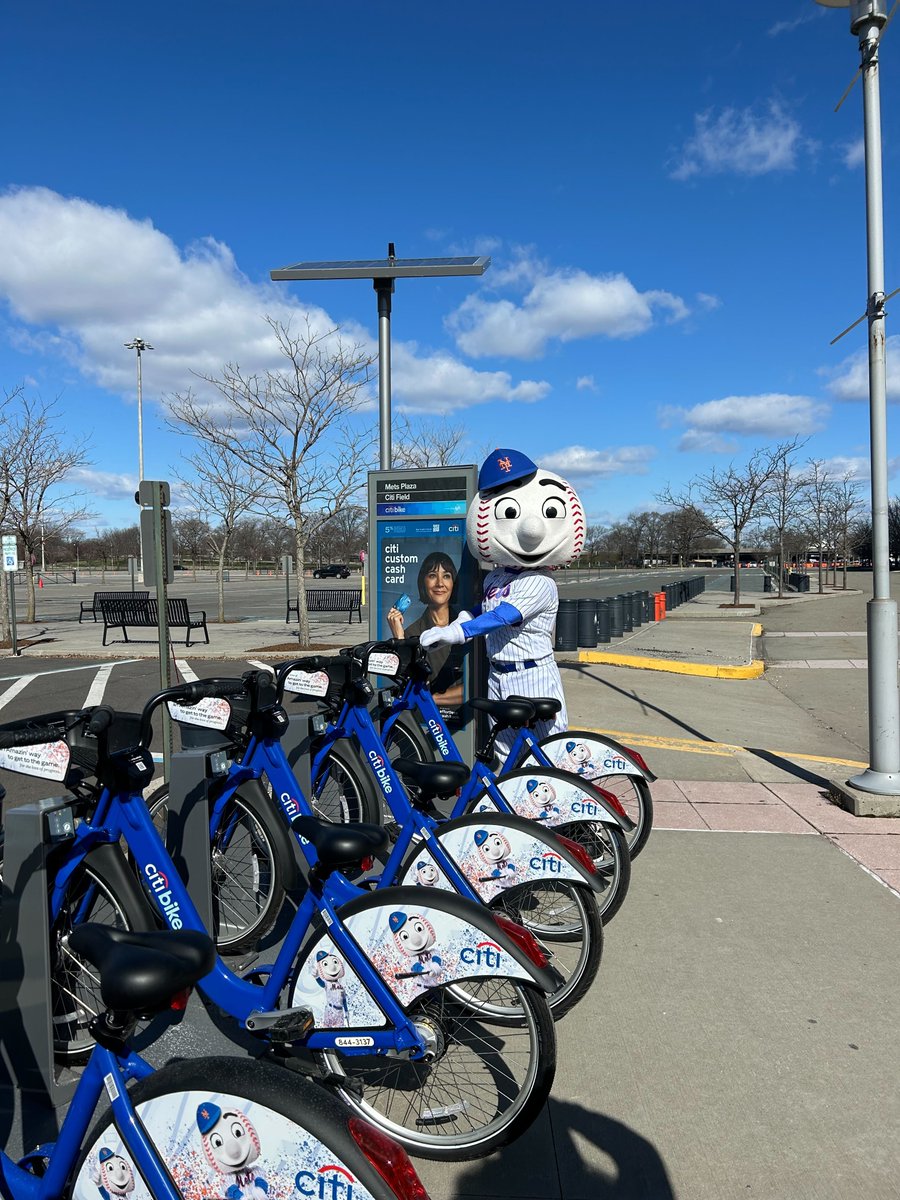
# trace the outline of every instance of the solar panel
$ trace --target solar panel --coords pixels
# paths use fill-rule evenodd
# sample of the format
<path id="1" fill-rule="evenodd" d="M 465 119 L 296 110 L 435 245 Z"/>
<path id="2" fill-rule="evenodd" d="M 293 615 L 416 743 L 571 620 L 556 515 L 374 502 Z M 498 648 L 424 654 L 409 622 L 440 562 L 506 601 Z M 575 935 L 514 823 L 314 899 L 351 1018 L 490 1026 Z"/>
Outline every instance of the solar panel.
<path id="1" fill-rule="evenodd" d="M 356 278 L 365 279 L 478 275 L 484 274 L 491 261 L 489 256 L 464 256 L 466 257 L 409 258 L 302 262 L 270 271 L 272 281 L 284 281 L 308 279 L 339 279 Z"/>

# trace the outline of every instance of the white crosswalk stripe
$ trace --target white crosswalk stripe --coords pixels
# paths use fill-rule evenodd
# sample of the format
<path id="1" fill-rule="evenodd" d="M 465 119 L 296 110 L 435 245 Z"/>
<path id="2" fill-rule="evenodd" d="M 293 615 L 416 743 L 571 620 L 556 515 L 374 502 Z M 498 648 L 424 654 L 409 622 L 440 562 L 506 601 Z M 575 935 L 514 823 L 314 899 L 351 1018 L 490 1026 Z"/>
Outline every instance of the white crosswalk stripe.
<path id="1" fill-rule="evenodd" d="M 108 681 L 114 667 L 116 663 L 111 663 L 100 667 L 92 682 L 82 707 L 88 708 L 102 703 Z"/>
<path id="2" fill-rule="evenodd" d="M 33 674 L 29 674 L 19 677 L 0 697 L 0 709 L 5 707 L 21 693 L 30 682 L 34 680 L 37 676 Z"/>
<path id="3" fill-rule="evenodd" d="M 199 678 L 189 665 L 186 660 L 175 659 L 175 664 L 184 682 L 188 683 L 196 681 Z"/>

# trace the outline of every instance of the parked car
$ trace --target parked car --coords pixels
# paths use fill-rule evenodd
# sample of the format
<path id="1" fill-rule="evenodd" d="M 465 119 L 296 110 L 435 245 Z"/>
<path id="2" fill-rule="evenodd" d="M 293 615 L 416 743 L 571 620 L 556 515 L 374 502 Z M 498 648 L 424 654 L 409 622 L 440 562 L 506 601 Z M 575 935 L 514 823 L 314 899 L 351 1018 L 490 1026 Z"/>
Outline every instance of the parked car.
<path id="1" fill-rule="evenodd" d="M 345 579 L 350 577 L 350 570 L 346 565 L 340 564 L 330 564 L 318 568 L 313 571 L 313 577 L 317 579 L 326 578 L 340 578 Z"/>

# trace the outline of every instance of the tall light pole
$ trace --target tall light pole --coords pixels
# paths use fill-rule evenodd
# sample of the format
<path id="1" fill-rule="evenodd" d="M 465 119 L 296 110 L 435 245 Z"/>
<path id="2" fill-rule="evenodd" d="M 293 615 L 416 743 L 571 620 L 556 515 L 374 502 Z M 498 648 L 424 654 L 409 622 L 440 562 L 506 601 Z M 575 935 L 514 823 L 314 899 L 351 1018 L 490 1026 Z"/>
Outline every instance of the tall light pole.
<path id="1" fill-rule="evenodd" d="M 129 343 L 124 344 L 125 348 L 135 350 L 137 359 L 137 399 L 138 435 L 139 486 L 144 478 L 143 441 L 142 402 L 142 366 L 141 357 L 143 351 L 153 350 L 155 348 L 143 339 L 136 337 Z M 139 571 L 143 574 L 142 545 L 139 550 Z"/>
<path id="2" fill-rule="evenodd" d="M 863 93 L 867 235 L 868 292 L 867 302 L 872 532 L 873 596 L 867 606 L 867 637 L 870 765 L 862 774 L 852 777 L 842 798 L 857 815 L 900 814 L 900 694 L 898 690 L 898 609 L 890 594 L 890 557 L 888 531 L 888 472 L 886 410 L 885 307 L 882 162 L 879 74 L 879 37 L 888 20 L 888 0 L 816 0 L 825 7 L 849 9 L 851 33 L 859 39 Z M 859 796 L 857 789 L 874 795 Z"/>
<path id="3" fill-rule="evenodd" d="M 144 476 L 143 447 L 142 396 L 142 364 L 141 359 L 143 351 L 153 351 L 154 347 L 143 339 L 136 337 L 129 343 L 124 344 L 125 348 L 135 350 L 137 359 L 137 398 L 138 434 L 139 481 L 143 480 Z"/>

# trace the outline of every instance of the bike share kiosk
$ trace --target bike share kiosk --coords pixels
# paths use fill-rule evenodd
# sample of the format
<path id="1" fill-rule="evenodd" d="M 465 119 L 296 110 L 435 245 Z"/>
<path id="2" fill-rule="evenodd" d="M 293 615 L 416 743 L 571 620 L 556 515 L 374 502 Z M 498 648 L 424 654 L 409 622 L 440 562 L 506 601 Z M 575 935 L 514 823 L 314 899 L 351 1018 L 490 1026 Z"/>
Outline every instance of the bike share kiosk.
<path id="1" fill-rule="evenodd" d="M 376 641 L 394 637 L 387 615 L 394 608 L 402 612 L 404 632 L 417 634 L 437 623 L 442 624 L 481 601 L 481 580 L 478 567 L 466 544 L 466 512 L 477 491 L 477 469 L 474 465 L 407 470 L 384 470 L 369 473 L 369 637 Z M 476 735 L 472 710 L 465 701 L 485 693 L 486 669 L 482 638 L 458 647 L 437 647 L 432 653 L 433 691 L 462 687 L 462 702 L 440 706 L 464 759 L 472 762 Z"/>

